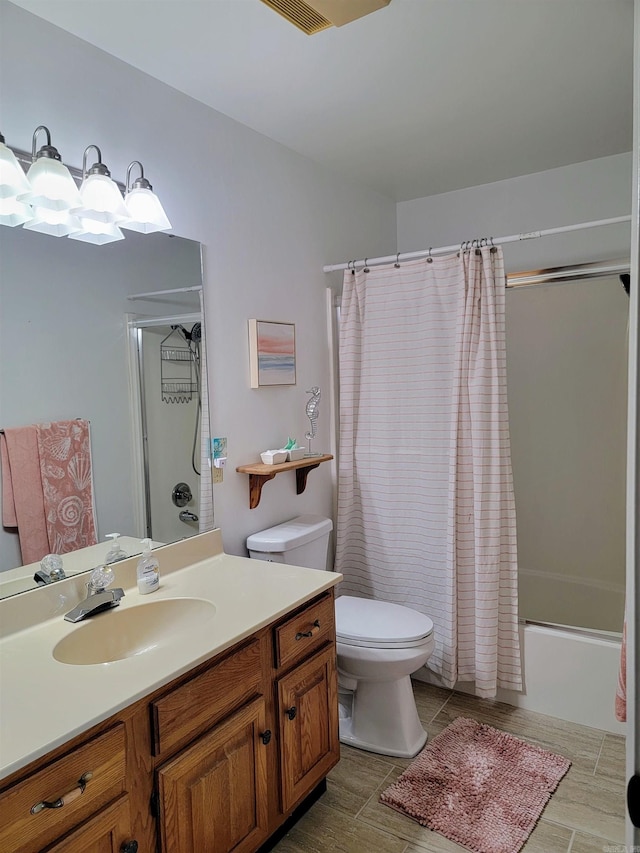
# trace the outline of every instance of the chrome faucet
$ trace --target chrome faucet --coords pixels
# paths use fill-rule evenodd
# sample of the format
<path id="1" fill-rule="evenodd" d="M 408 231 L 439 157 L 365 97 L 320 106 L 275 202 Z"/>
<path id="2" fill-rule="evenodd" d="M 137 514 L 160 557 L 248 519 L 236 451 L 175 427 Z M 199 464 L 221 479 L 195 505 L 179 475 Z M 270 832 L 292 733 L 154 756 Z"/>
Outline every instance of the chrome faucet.
<path id="1" fill-rule="evenodd" d="M 66 578 L 63 566 L 62 558 L 58 555 L 54 554 L 49 554 L 42 559 L 40 565 L 41 568 L 34 573 L 34 581 L 40 586 L 49 584 Z"/>
<path id="2" fill-rule="evenodd" d="M 125 594 L 122 588 L 106 589 L 114 580 L 114 570 L 109 566 L 100 566 L 92 571 L 87 587 L 87 597 L 64 616 L 65 620 L 73 623 L 81 621 L 103 611 L 119 605 L 121 599 Z"/>
<path id="3" fill-rule="evenodd" d="M 179 520 L 185 522 L 197 522 L 199 519 L 198 515 L 197 515 L 192 512 L 188 510 L 182 510 L 179 514 Z"/>

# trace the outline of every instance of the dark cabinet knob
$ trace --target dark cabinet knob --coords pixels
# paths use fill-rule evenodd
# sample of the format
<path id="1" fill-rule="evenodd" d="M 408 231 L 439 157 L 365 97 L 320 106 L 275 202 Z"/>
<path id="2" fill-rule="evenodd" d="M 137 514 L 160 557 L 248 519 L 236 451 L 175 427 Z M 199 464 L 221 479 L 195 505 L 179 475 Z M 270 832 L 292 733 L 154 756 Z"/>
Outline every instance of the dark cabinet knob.
<path id="1" fill-rule="evenodd" d="M 139 846 L 137 840 L 132 840 L 123 842 L 120 849 L 120 853 L 137 853 Z"/>
<path id="2" fill-rule="evenodd" d="M 265 746 L 269 744 L 272 737 L 272 734 L 270 730 L 266 730 L 266 731 L 262 733 L 260 737 L 261 737 L 262 742 Z"/>
<path id="3" fill-rule="evenodd" d="M 297 710 L 295 706 L 293 706 L 288 709 L 285 712 L 289 719 L 290 720 L 296 719 L 295 718 L 297 714 Z"/>

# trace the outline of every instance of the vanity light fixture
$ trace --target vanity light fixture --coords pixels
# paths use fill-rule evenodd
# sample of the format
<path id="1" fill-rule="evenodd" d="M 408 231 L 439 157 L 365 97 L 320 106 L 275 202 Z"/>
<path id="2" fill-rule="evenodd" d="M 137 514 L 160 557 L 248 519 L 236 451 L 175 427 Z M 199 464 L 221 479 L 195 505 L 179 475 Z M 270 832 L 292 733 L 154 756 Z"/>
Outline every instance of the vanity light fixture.
<path id="1" fill-rule="evenodd" d="M 151 185 L 144 175 L 144 170 L 140 161 L 132 161 L 127 170 L 127 177 L 125 202 L 130 218 L 120 223 L 120 227 L 146 234 L 158 231 L 166 231 L 171 229 L 171 225 L 162 206 Z M 140 176 L 131 185 L 131 171 L 136 164 L 140 169 Z"/>
<path id="2" fill-rule="evenodd" d="M 83 157 L 83 180 L 80 190 L 83 208 L 80 215 L 84 218 L 106 223 L 115 223 L 123 221 L 129 218 L 129 214 L 125 206 L 121 192 L 116 183 L 112 180 L 110 171 L 102 161 L 102 156 L 99 146 L 91 144 L 86 148 Z M 87 154 L 92 147 L 97 153 L 97 161 L 87 170 Z"/>
<path id="3" fill-rule="evenodd" d="M 0 198 L 0 224 L 11 227 L 15 227 L 23 224 L 33 219 L 33 213 L 32 209 L 29 205 L 19 201 L 14 197 Z"/>
<path id="4" fill-rule="evenodd" d="M 32 142 L 32 164 L 25 176 L 31 188 L 26 192 L 18 195 L 18 200 L 32 205 L 37 218 L 39 212 L 36 208 L 43 208 L 54 211 L 74 211 L 82 208 L 82 200 L 77 187 L 67 167 L 62 163 L 60 155 L 56 148 L 51 145 L 51 138 L 50 131 L 44 126 L 38 126 L 34 132 Z M 36 141 L 39 131 L 45 131 L 47 143 L 36 152 Z"/>
<path id="5" fill-rule="evenodd" d="M 90 144 L 84 151 L 82 169 L 63 164 L 59 153 L 51 143 L 51 133 L 45 125 L 39 125 L 33 133 L 31 152 L 8 146 L 0 133 L 0 224 L 12 227 L 22 225 L 25 229 L 100 245 L 124 239 L 120 226 L 145 234 L 171 230 L 171 225 L 161 204 L 144 174 L 142 163 L 134 160 L 127 169 L 126 185 L 113 179 L 109 170 L 103 162 L 100 147 Z M 39 133 L 46 134 L 46 143 L 36 150 Z M 137 165 L 141 176 L 132 182 L 131 172 Z M 88 166 L 91 149 L 97 154 L 94 164 Z"/>
<path id="6" fill-rule="evenodd" d="M 31 219 L 23 224 L 23 228 L 54 236 L 61 237 L 66 236 L 81 229 L 80 220 L 67 210 L 52 210 L 45 207 L 37 207 L 32 209 Z"/>
<path id="7" fill-rule="evenodd" d="M 27 180 L 24 172 L 17 160 L 12 150 L 6 145 L 4 136 L 0 133 L 0 199 L 15 199 L 20 195 L 30 191 L 30 186 Z"/>
<path id="8" fill-rule="evenodd" d="M 68 234 L 69 238 L 98 245 L 102 245 L 124 239 L 124 235 L 118 226 L 113 223 L 102 222 L 82 216 L 79 216 L 79 229 Z"/>
<path id="9" fill-rule="evenodd" d="M 112 180 L 110 171 L 102 161 L 102 156 L 99 146 L 91 144 L 84 150 L 82 173 L 83 181 L 80 187 L 80 194 L 82 201 L 82 209 L 78 212 L 79 226 L 77 230 L 70 233 L 69 238 L 98 245 L 102 245 L 124 239 L 124 236 L 116 224 L 128 218 L 129 214 L 124 204 L 122 195 L 116 183 Z M 97 161 L 88 170 L 87 165 L 87 155 L 91 148 L 97 152 Z"/>

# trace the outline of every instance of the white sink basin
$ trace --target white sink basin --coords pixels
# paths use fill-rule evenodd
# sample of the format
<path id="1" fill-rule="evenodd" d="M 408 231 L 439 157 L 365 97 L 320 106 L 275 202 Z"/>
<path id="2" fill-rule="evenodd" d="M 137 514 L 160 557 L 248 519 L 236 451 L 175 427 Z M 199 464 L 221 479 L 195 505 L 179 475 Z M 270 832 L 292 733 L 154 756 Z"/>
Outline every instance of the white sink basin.
<path id="1" fill-rule="evenodd" d="M 177 633 L 184 633 L 200 627 L 215 616 L 216 606 L 207 600 L 196 598 L 177 598 L 154 601 L 122 609 L 115 608 L 91 617 L 57 643 L 53 650 L 53 656 L 58 662 L 74 665 L 86 665 L 108 663 L 145 654 L 173 641 Z"/>

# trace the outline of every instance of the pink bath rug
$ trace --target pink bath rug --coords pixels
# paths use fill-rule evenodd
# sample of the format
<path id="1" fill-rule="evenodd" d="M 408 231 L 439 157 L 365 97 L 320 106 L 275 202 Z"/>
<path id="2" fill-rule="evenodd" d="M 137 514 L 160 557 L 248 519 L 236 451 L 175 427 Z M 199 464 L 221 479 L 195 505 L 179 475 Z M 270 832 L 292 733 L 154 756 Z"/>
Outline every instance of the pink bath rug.
<path id="1" fill-rule="evenodd" d="M 547 803 L 572 763 L 566 758 L 525 742 L 514 736 L 468 718 L 459 717 L 429 743 L 397 780 L 383 792 L 380 798 L 382 802 L 451 840 L 477 853 L 517 853 L 527 840 Z"/>

